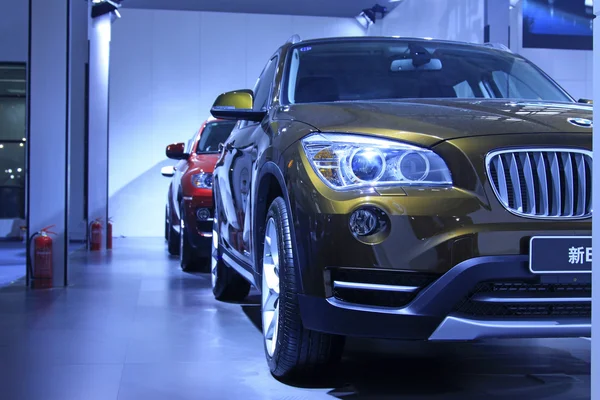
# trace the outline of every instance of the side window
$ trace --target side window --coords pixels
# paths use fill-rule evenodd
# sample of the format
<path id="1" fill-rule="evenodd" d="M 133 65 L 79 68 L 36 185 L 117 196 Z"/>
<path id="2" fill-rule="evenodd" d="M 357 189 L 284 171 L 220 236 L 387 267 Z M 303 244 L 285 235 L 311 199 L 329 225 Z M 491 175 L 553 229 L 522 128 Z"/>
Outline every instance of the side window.
<path id="1" fill-rule="evenodd" d="M 192 138 L 188 140 L 187 145 L 186 152 L 191 155 L 194 145 L 198 138 L 198 132 L 196 132 Z"/>
<path id="2" fill-rule="evenodd" d="M 269 61 L 258 80 L 254 90 L 254 110 L 266 110 L 268 105 L 277 66 L 277 56 Z"/>
<path id="3" fill-rule="evenodd" d="M 459 98 L 474 98 L 476 97 L 471 87 L 467 81 L 462 81 L 454 86 L 454 90 L 456 93 L 456 97 Z"/>
<path id="4" fill-rule="evenodd" d="M 536 85 L 536 81 L 530 82 L 526 82 L 521 79 L 521 75 L 515 74 L 508 75 L 506 72 L 500 71 L 494 71 L 492 75 L 501 93 L 504 98 L 540 99 L 541 97 L 535 89 Z"/>

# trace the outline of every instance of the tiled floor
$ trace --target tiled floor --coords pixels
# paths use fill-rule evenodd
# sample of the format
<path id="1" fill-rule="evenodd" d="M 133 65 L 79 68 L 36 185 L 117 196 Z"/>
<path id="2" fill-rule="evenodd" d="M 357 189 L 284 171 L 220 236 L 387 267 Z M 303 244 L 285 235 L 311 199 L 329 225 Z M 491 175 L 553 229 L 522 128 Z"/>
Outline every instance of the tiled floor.
<path id="1" fill-rule="evenodd" d="M 168 257 L 161 239 L 122 239 L 115 242 L 115 250 L 110 254 L 76 253 L 73 257 L 71 288 L 30 292 L 16 285 L 0 290 L 0 400 L 98 400 L 271 399 L 287 400 L 312 399 L 461 399 L 590 399 L 590 342 L 585 339 L 498 341 L 475 344 L 437 344 L 350 340 L 342 365 L 321 381 L 299 387 L 284 385 L 271 377 L 264 361 L 256 295 L 245 305 L 220 303 L 213 299 L 208 275 L 181 273 L 175 260 Z"/>

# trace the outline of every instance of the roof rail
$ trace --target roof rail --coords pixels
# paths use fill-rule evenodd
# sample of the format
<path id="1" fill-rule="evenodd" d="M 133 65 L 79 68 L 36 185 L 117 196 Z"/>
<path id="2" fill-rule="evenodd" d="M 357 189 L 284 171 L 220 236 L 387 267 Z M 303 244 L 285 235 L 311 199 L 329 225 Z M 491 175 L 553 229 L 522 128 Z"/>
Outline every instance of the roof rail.
<path id="1" fill-rule="evenodd" d="M 295 44 L 302 41 L 301 37 L 297 34 L 292 35 L 287 41 L 287 43 L 290 43 Z"/>
<path id="2" fill-rule="evenodd" d="M 499 43 L 495 43 L 487 42 L 483 44 L 483 46 L 488 47 L 494 48 L 495 49 L 504 51 L 512 53 L 512 51 L 506 45 Z"/>

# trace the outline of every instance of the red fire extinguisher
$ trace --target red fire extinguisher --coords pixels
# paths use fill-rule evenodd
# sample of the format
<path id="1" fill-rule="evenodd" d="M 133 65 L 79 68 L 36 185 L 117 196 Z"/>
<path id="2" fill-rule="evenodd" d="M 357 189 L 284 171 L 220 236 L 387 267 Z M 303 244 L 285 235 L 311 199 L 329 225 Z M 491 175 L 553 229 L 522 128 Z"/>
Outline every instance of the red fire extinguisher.
<path id="1" fill-rule="evenodd" d="M 97 219 L 93 221 L 90 225 L 90 236 L 89 234 L 90 250 L 93 251 L 100 251 L 102 242 L 102 229 L 101 218 L 97 218 Z"/>
<path id="2" fill-rule="evenodd" d="M 113 239 L 112 231 L 113 227 L 112 220 L 113 219 L 109 218 L 107 224 L 107 230 L 106 247 L 108 250 L 112 249 L 112 245 Z"/>
<path id="3" fill-rule="evenodd" d="M 49 231 L 54 225 L 42 229 L 30 237 L 30 244 L 33 239 L 33 266 L 30 270 L 30 276 L 33 288 L 49 288 L 53 286 L 52 277 L 53 279 L 53 253 L 52 248 L 53 242 L 49 235 L 56 233 Z"/>

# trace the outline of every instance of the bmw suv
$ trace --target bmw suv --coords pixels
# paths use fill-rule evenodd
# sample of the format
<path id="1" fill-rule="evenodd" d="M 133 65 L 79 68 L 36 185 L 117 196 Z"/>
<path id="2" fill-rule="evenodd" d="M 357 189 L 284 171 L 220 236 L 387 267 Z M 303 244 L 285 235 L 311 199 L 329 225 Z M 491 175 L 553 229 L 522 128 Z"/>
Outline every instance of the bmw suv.
<path id="1" fill-rule="evenodd" d="M 340 358 L 346 336 L 438 341 L 468 341 L 492 338 L 578 337 L 591 335 L 592 105 L 574 99 L 535 65 L 499 46 L 416 39 L 363 37 L 288 41 L 268 61 L 253 90 L 244 89 L 220 95 L 211 110 L 214 117 L 239 121 L 224 145 L 214 172 L 214 211 L 212 269 L 213 294 L 220 300 L 242 300 L 253 285 L 261 292 L 262 329 L 267 362 L 274 377 L 285 379 L 317 371 Z"/>

